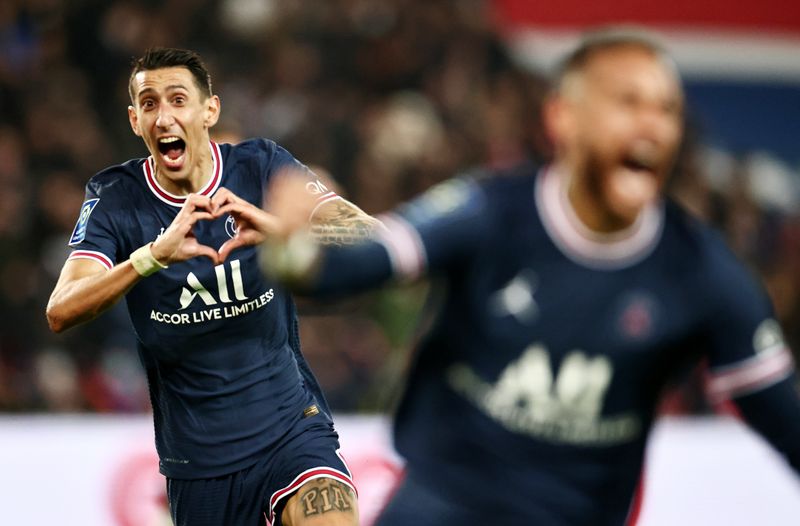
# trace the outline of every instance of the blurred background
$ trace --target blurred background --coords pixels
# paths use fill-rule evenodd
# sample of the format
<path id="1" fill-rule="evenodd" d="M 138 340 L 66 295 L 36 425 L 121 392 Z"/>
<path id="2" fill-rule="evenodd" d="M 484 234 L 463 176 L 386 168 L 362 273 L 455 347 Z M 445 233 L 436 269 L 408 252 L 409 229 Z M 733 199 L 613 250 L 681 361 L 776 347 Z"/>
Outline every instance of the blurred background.
<path id="1" fill-rule="evenodd" d="M 610 4 L 563 0 L 553 3 L 505 0 L 1 0 L 0 11 L 0 412 L 12 415 L 76 413 L 148 414 L 147 390 L 124 306 L 116 307 L 96 321 L 58 336 L 48 331 L 43 310 L 68 251 L 66 243 L 77 218 L 87 179 L 104 167 L 147 154 L 143 142 L 132 134 L 126 117 L 129 63 L 151 45 L 195 48 L 205 59 L 224 110 L 213 137 L 223 143 L 258 135 L 273 139 L 330 179 L 339 192 L 370 213 L 378 213 L 448 177 L 477 165 L 505 166 L 529 157 L 547 159 L 548 146 L 539 123 L 539 103 L 546 90 L 547 69 L 585 27 L 609 23 L 634 23 L 655 29 L 664 37 L 684 77 L 688 99 L 687 136 L 670 190 L 676 198 L 722 231 L 737 254 L 763 279 L 775 303 L 778 317 L 795 352 L 800 349 L 800 6 L 792 0 L 676 1 L 660 4 L 618 0 Z M 426 286 L 422 285 L 386 290 L 333 306 L 302 304 L 303 349 L 337 414 L 387 413 L 396 397 Z M 665 398 L 664 412 L 681 414 L 726 411 L 705 404 L 700 370 Z"/>

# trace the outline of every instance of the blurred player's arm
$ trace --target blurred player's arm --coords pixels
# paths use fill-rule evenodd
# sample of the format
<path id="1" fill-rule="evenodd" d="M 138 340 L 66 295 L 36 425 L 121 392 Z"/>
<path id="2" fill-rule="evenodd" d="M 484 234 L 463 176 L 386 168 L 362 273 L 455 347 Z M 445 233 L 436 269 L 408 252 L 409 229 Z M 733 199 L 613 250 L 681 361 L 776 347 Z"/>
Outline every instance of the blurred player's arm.
<path id="1" fill-rule="evenodd" d="M 337 296 L 360 292 L 380 285 L 390 280 L 411 281 L 426 273 L 440 269 L 460 259 L 480 246 L 491 220 L 485 214 L 483 195 L 477 186 L 460 179 L 454 179 L 433 188 L 418 198 L 390 213 L 379 216 L 381 226 L 359 224 L 359 215 L 348 226 L 360 231 L 363 241 L 350 244 L 342 243 L 340 235 L 327 236 L 331 227 L 305 229 L 298 218 L 292 216 L 285 203 L 298 202 L 299 192 L 280 189 L 270 195 L 267 205 L 282 226 L 281 235 L 268 237 L 261 258 L 262 270 L 288 284 L 299 293 L 320 296 Z M 345 217 L 345 212 L 340 209 L 337 213 Z"/>
<path id="2" fill-rule="evenodd" d="M 313 210 L 310 215 L 310 225 L 309 232 L 315 241 L 323 245 L 343 246 L 356 244 L 367 240 L 381 225 L 380 221 L 365 213 L 357 206 L 343 198 L 322 203 Z"/>
<path id="3" fill-rule="evenodd" d="M 800 394 L 798 390 L 797 378 L 794 374 L 769 387 L 754 393 L 734 397 L 733 401 L 746 421 L 772 444 L 774 448 L 784 455 L 796 472 L 800 477 Z"/>
<path id="4" fill-rule="evenodd" d="M 206 256 L 216 263 L 220 257 L 216 250 L 198 243 L 192 232 L 193 225 L 200 220 L 214 219 L 213 205 L 207 196 L 190 195 L 172 223 L 158 239 L 134 251 L 129 259 L 108 269 L 99 262 L 89 259 L 68 259 L 48 302 L 46 313 L 49 326 L 55 332 L 60 332 L 83 322 L 91 320 L 112 306 L 141 279 L 175 262 L 183 261 L 198 256 Z"/>
<path id="5" fill-rule="evenodd" d="M 749 425 L 766 438 L 776 450 L 783 454 L 796 471 L 800 474 L 800 395 L 796 371 L 791 351 L 784 339 L 779 323 L 775 320 L 771 304 L 765 291 L 743 266 L 730 257 L 723 257 L 721 250 L 713 256 L 712 274 L 705 282 L 705 290 L 709 291 L 714 306 L 708 325 L 711 347 L 707 390 L 712 401 L 731 400 Z"/>
<path id="6" fill-rule="evenodd" d="M 288 176 L 276 179 L 270 187 L 271 205 L 270 213 L 260 209 L 225 188 L 220 188 L 212 199 L 217 217 L 230 213 L 238 226 L 235 236 L 220 247 L 220 258 L 223 262 L 233 250 L 243 246 L 256 245 L 271 240 L 278 245 L 300 230 L 312 240 L 314 245 L 337 246 L 351 245 L 364 241 L 381 225 L 379 221 L 362 211 L 359 207 L 340 197 L 320 203 L 316 197 L 306 191 L 306 182 L 301 178 Z"/>

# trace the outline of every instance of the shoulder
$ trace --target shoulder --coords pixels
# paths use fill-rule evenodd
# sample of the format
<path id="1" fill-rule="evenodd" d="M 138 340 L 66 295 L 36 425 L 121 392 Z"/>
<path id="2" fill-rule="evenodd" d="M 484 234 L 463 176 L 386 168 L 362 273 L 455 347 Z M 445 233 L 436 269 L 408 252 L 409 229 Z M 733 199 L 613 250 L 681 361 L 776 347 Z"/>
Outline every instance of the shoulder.
<path id="1" fill-rule="evenodd" d="M 498 170 L 485 170 L 477 174 L 474 179 L 485 199 L 485 209 L 487 213 L 495 216 L 504 223 L 512 223 L 529 224 L 530 213 L 535 204 L 535 183 L 541 167 L 533 162 L 525 162 L 510 167 Z"/>
<path id="2" fill-rule="evenodd" d="M 262 157 L 269 160 L 285 155 L 290 155 L 286 150 L 274 141 L 269 139 L 258 137 L 254 137 L 242 141 L 236 144 L 220 144 L 219 146 L 223 153 L 235 157 L 243 157 L 245 158 L 255 156 Z"/>
<path id="3" fill-rule="evenodd" d="M 112 198 L 116 196 L 124 200 L 127 194 L 128 198 L 132 189 L 141 185 L 144 178 L 142 170 L 142 166 L 145 161 L 144 159 L 134 159 L 121 164 L 108 167 L 95 174 L 86 184 L 87 194 L 91 194 L 97 197 Z"/>
<path id="4" fill-rule="evenodd" d="M 244 155 L 271 152 L 277 145 L 275 142 L 268 139 L 257 137 L 252 137 L 235 144 L 220 143 L 219 146 L 223 151 L 228 151 L 233 155 Z"/>
<path id="5" fill-rule="evenodd" d="M 247 167 L 252 170 L 269 178 L 271 174 L 276 173 L 285 167 L 290 166 L 302 172 L 308 172 L 308 168 L 297 160 L 284 148 L 272 140 L 257 137 L 248 139 L 234 145 L 224 144 L 219 145 L 225 164 L 229 166 Z"/>
<path id="6" fill-rule="evenodd" d="M 501 171 L 478 168 L 467 171 L 433 186 L 420 196 L 401 207 L 400 211 L 408 220 L 417 225 L 454 221 L 461 222 L 470 217 L 480 218 L 480 225 L 489 225 L 500 215 L 513 208 L 510 201 L 521 195 L 527 196 L 527 202 L 532 202 L 533 174 L 536 170 L 530 170 L 526 167 L 515 167 L 515 169 Z"/>
<path id="7" fill-rule="evenodd" d="M 501 196 L 506 195 L 517 195 L 526 189 L 533 189 L 534 182 L 541 167 L 537 164 L 529 161 L 525 161 L 514 165 L 500 169 L 488 169 L 484 168 L 465 173 L 465 175 L 473 180 L 482 188 L 485 193 Z M 531 193 L 525 192 L 526 197 L 531 197 Z"/>
<path id="8" fill-rule="evenodd" d="M 713 265 L 716 260 L 735 260 L 735 256 L 729 250 L 720 232 L 700 219 L 692 215 L 672 199 L 667 199 L 664 204 L 665 212 L 665 229 L 667 236 L 667 242 L 673 244 L 670 248 L 688 252 L 687 256 L 694 256 L 696 263 L 700 262 Z"/>
<path id="9" fill-rule="evenodd" d="M 760 294 L 755 275 L 733 252 L 726 243 L 721 232 L 693 216 L 673 201 L 668 200 L 665 205 L 665 244 L 676 264 L 691 268 L 696 272 L 699 283 L 703 284 L 702 289 L 717 297 L 728 297 L 733 293 L 745 295 Z"/>

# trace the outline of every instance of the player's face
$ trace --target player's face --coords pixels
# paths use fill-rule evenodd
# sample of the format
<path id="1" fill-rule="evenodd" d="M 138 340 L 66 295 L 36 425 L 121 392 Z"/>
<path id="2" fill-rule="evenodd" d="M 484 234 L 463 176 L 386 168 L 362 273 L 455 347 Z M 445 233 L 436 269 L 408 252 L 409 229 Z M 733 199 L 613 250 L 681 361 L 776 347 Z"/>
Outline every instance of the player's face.
<path id="1" fill-rule="evenodd" d="M 682 133 L 682 92 L 675 71 L 660 58 L 645 49 L 629 46 L 602 51 L 593 57 L 569 88 L 571 127 L 562 139 L 565 149 L 572 158 L 597 206 L 617 224 L 631 224 L 645 205 L 655 200 L 663 187 L 672 164 Z"/>
<path id="2" fill-rule="evenodd" d="M 218 96 L 206 97 L 198 87 L 190 71 L 182 66 L 138 72 L 133 79 L 134 105 L 129 107 L 129 118 L 135 134 L 142 137 L 155 162 L 157 173 L 171 181 L 183 185 L 201 181 L 207 174 L 201 173 L 204 158 L 210 160 L 209 139 L 209 129 L 218 119 L 220 106 Z"/>

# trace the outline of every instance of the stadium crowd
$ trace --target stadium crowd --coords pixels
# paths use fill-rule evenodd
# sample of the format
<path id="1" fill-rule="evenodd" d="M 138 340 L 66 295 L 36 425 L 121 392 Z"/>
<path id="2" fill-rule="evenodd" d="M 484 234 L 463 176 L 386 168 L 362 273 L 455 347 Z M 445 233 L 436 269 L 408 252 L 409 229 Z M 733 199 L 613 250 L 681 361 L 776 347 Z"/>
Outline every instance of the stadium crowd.
<path id="1" fill-rule="evenodd" d="M 538 119 L 539 102 L 547 89 L 543 78 L 517 67 L 508 57 L 485 2 L 475 0 L 412 1 L 333 0 L 322 2 L 247 0 L 114 0 L 13 0 L 0 4 L 0 368 L 0 411 L 147 411 L 147 393 L 124 306 L 118 306 L 96 321 L 59 336 L 48 331 L 43 309 L 68 251 L 67 243 L 84 196 L 84 184 L 93 173 L 119 159 L 146 155 L 140 140 L 131 133 L 126 116 L 129 60 L 153 44 L 193 48 L 206 58 L 223 103 L 222 120 L 213 131 L 216 141 L 229 142 L 256 135 L 272 138 L 329 178 L 338 191 L 370 213 L 380 212 L 455 173 L 477 165 L 507 166 L 527 157 L 546 158 L 549 150 Z M 733 249 L 763 277 L 795 353 L 800 347 L 800 219 L 797 213 L 797 176 L 764 154 L 722 152 L 705 146 L 701 123 L 694 123 L 690 115 L 691 130 L 672 184 L 672 193 L 698 214 L 722 229 Z M 402 373 L 410 330 L 424 294 L 424 287 L 389 290 L 337 305 L 302 304 L 302 338 L 305 352 L 335 411 L 385 410 Z"/>

